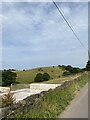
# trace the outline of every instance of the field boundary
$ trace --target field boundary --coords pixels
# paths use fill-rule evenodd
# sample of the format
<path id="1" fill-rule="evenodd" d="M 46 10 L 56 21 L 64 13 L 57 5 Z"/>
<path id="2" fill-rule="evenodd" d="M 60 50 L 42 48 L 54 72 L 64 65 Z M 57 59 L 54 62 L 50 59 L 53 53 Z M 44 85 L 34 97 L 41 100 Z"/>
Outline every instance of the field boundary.
<path id="1" fill-rule="evenodd" d="M 76 78 L 71 81 L 65 81 L 62 85 L 58 87 L 53 90 L 51 89 L 47 91 L 44 91 L 39 94 L 32 95 L 19 102 L 16 104 L 14 104 L 6 108 L 3 108 L 2 111 L 2 117 L 6 118 L 4 117 L 9 118 L 15 118 L 15 113 L 16 115 L 17 110 L 22 111 L 24 112 L 21 114 L 24 114 L 28 112 L 28 110 L 30 110 L 34 108 L 35 106 L 39 107 L 37 106 L 41 103 L 40 102 L 44 97 L 46 95 L 51 92 L 53 92 L 58 89 L 61 91 L 62 91 L 70 86 L 76 84 L 74 83 L 78 83 L 76 82 L 81 80 L 79 76 L 78 78 Z M 84 84 L 87 82 L 88 82 L 87 80 Z"/>

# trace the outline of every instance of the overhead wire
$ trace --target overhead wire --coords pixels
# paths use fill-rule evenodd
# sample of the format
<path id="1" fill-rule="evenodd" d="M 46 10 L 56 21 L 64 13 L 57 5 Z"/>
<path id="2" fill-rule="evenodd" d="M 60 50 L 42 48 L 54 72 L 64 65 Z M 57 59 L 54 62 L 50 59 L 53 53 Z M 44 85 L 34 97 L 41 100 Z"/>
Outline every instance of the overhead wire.
<path id="1" fill-rule="evenodd" d="M 80 40 L 76 33 L 75 32 L 73 28 L 65 16 L 60 7 L 58 7 L 58 6 L 54 0 L 52 0 L 53 4 L 54 4 L 58 11 L 65 21 L 73 33 L 76 38 L 84 49 L 87 50 L 86 48 Z M 88 57 L 90 61 L 90 52 L 88 48 Z"/>
<path id="2" fill-rule="evenodd" d="M 58 7 L 58 6 L 54 0 L 52 0 L 53 2 L 53 3 L 57 9 L 60 14 L 63 18 L 69 27 L 70 29 L 73 33 L 76 38 L 80 43 L 85 50 L 86 48 L 80 40 L 76 33 L 75 32 L 73 28 L 65 16 L 60 7 Z"/>

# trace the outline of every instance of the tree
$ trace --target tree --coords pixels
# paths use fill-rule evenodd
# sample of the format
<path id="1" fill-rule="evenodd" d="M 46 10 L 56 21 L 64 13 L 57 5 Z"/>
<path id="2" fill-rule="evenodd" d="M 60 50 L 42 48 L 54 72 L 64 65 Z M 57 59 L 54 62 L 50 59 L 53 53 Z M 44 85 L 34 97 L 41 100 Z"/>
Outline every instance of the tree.
<path id="1" fill-rule="evenodd" d="M 84 71 L 82 69 L 75 67 L 71 67 L 73 66 L 69 65 L 67 66 L 66 66 L 65 70 L 66 70 L 72 74 L 74 74 L 79 73 Z"/>
<path id="2" fill-rule="evenodd" d="M 86 68 L 82 68 L 82 71 L 86 71 Z"/>
<path id="3" fill-rule="evenodd" d="M 38 71 L 43 71 L 43 69 L 42 68 L 38 68 Z"/>
<path id="4" fill-rule="evenodd" d="M 45 74 L 38 73 L 35 78 L 34 80 L 35 82 L 39 82 L 48 81 L 50 79 L 50 75 L 47 73 L 43 73 Z"/>
<path id="5" fill-rule="evenodd" d="M 72 71 L 73 74 L 79 73 L 84 71 L 83 70 L 79 68 L 73 68 Z"/>
<path id="6" fill-rule="evenodd" d="M 35 78 L 34 81 L 37 82 L 42 82 L 42 74 L 40 73 L 38 73 Z"/>
<path id="7" fill-rule="evenodd" d="M 65 71 L 64 73 L 63 71 L 63 76 L 67 76 L 72 74 L 71 73 L 67 71 Z"/>
<path id="8" fill-rule="evenodd" d="M 67 65 L 69 66 L 66 66 L 65 70 L 70 71 L 68 72 L 72 72 L 73 69 L 71 65 Z"/>
<path id="9" fill-rule="evenodd" d="M 61 66 L 62 65 L 58 65 L 59 69 Z"/>
<path id="10" fill-rule="evenodd" d="M 7 85 L 11 85 L 11 83 L 15 83 L 16 81 L 17 74 L 13 72 L 10 71 L 12 70 L 4 70 L 6 71 L 2 71 L 2 85 L 9 86 Z"/>
<path id="11" fill-rule="evenodd" d="M 86 70 L 89 71 L 90 71 L 90 61 L 89 59 L 86 65 Z"/>
<path id="12" fill-rule="evenodd" d="M 64 70 L 65 70 L 66 66 L 65 65 L 61 65 L 61 69 Z"/>
<path id="13" fill-rule="evenodd" d="M 42 77 L 43 79 L 43 81 L 48 81 L 50 79 L 50 75 L 48 73 L 44 73 Z"/>

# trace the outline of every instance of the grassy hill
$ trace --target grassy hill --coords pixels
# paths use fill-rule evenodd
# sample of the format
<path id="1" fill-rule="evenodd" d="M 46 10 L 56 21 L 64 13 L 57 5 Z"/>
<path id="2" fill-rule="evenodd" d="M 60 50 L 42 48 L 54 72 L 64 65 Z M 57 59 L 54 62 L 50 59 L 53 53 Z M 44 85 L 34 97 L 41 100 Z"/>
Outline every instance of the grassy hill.
<path id="1" fill-rule="evenodd" d="M 45 67 L 37 68 L 30 70 L 20 71 L 16 71 L 17 75 L 17 81 L 21 83 L 30 83 L 34 82 L 34 79 L 37 73 L 42 73 L 42 74 L 46 72 L 47 73 L 50 75 L 50 79 L 52 79 L 61 78 L 64 71 L 60 68 L 57 66 L 53 66 L 49 67 Z"/>
<path id="2" fill-rule="evenodd" d="M 66 81 L 70 81 L 82 75 L 80 74 L 76 74 L 78 75 L 70 75 L 66 77 L 64 77 L 64 76 L 60 78 L 56 78 L 48 81 L 44 81 L 43 83 L 48 84 L 60 84 Z"/>

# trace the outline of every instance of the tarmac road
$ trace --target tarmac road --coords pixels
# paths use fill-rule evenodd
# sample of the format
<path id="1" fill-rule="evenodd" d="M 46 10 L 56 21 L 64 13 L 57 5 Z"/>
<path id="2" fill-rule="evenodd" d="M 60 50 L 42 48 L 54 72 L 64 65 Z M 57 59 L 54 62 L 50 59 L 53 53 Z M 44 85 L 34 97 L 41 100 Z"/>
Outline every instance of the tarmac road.
<path id="1" fill-rule="evenodd" d="M 75 100 L 72 100 L 71 104 L 67 107 L 65 111 L 60 115 L 59 116 L 58 118 L 88 118 L 88 84 L 86 84 L 78 93 L 74 99 Z"/>

